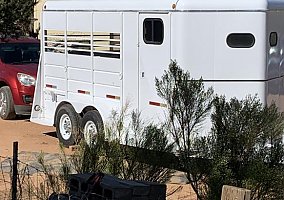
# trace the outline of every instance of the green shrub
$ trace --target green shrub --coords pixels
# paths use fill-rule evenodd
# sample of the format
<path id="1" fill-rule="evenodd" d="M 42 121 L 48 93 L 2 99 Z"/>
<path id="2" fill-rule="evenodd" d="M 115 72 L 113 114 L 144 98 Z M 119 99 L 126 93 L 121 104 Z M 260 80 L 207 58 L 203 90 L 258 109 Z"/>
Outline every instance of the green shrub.
<path id="1" fill-rule="evenodd" d="M 107 172 L 125 179 L 132 180 L 142 180 L 160 182 L 165 182 L 172 171 L 163 167 L 164 158 L 161 158 L 160 153 L 165 152 L 172 153 L 173 145 L 169 143 L 165 130 L 163 126 L 158 126 L 153 124 L 145 125 L 140 118 L 140 112 L 133 111 L 129 116 L 126 109 L 123 109 L 121 113 L 113 112 L 112 120 L 106 131 L 107 139 L 108 141 L 105 148 L 105 155 L 107 166 Z M 131 119 L 127 119 L 128 116 Z M 129 124 L 126 124 L 128 120 Z"/>
<path id="2" fill-rule="evenodd" d="M 282 143 L 282 139 L 284 127 L 284 115 L 278 111 L 275 105 L 267 106 L 263 106 L 257 97 L 248 97 L 243 100 L 239 100 L 233 97 L 228 103 L 224 97 L 217 97 L 214 101 L 214 111 L 212 115 L 212 151 L 214 167 L 208 181 L 209 191 L 209 199 L 219 199 L 221 194 L 221 186 L 226 183 L 234 186 L 247 188 L 252 190 L 252 199 L 283 199 L 283 191 L 282 193 L 284 175 L 283 170 L 284 147 Z M 224 164 L 220 166 L 221 159 Z"/>
<path id="3" fill-rule="evenodd" d="M 164 99 L 168 106 L 168 118 L 167 122 L 168 130 L 172 135 L 177 146 L 177 150 L 179 161 L 182 166 L 193 189 L 196 193 L 198 199 L 203 199 L 216 200 L 221 198 L 221 191 L 224 184 L 247 188 L 252 191 L 252 195 L 251 199 L 284 199 L 284 168 L 283 164 L 284 154 L 284 147 L 282 141 L 284 126 L 284 115 L 278 111 L 275 105 L 268 106 L 264 106 L 257 97 L 248 97 L 242 100 L 234 98 L 228 101 L 222 96 L 213 98 L 213 88 L 205 89 L 204 84 L 202 79 L 196 80 L 191 78 L 189 73 L 182 70 L 178 65 L 176 61 L 172 61 L 162 77 L 156 80 L 156 86 L 158 95 Z M 204 121 L 211 111 L 212 130 L 206 136 L 202 136 L 200 132 Z"/>

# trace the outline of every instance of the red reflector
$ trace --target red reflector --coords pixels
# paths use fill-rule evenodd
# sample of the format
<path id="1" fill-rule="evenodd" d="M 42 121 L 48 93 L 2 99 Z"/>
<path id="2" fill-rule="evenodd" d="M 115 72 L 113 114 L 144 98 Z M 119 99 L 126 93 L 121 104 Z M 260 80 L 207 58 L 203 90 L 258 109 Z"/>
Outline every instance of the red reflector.
<path id="1" fill-rule="evenodd" d="M 107 98 L 115 99 L 115 96 L 111 95 L 106 95 Z"/>
<path id="2" fill-rule="evenodd" d="M 78 89 L 78 93 L 83 94 L 90 94 L 90 92 L 89 91 L 79 90 Z"/>
<path id="3" fill-rule="evenodd" d="M 115 99 L 120 100 L 120 97 L 118 96 L 110 95 L 106 95 L 107 98 Z"/>
<path id="4" fill-rule="evenodd" d="M 149 105 L 158 106 L 163 107 L 167 107 L 167 105 L 163 103 L 153 102 L 154 101 L 149 101 Z"/>
<path id="5" fill-rule="evenodd" d="M 149 104 L 152 105 L 156 106 L 160 106 L 160 103 L 156 102 L 154 102 L 150 101 Z"/>
<path id="6" fill-rule="evenodd" d="M 55 88 L 56 89 L 58 87 L 50 84 L 46 84 L 46 87 L 49 88 Z"/>

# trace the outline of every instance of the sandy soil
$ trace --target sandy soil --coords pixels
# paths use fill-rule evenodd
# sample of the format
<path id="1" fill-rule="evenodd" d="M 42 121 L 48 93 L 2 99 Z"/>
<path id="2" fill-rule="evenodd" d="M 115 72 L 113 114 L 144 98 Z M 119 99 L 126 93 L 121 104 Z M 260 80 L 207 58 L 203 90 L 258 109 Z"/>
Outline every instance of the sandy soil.
<path id="1" fill-rule="evenodd" d="M 19 143 L 19 152 L 24 151 L 39 152 L 41 151 L 49 153 L 59 153 L 59 146 L 58 141 L 56 137 L 55 128 L 53 127 L 42 126 L 37 124 L 31 123 L 28 118 L 20 118 L 15 120 L 4 120 L 6 121 L 0 119 L 0 156 L 12 156 L 13 149 L 13 142 L 18 141 Z"/>
<path id="2" fill-rule="evenodd" d="M 181 185 L 179 184 L 167 184 L 167 200 L 195 200 L 197 199 L 195 194 L 190 185 L 188 184 Z"/>

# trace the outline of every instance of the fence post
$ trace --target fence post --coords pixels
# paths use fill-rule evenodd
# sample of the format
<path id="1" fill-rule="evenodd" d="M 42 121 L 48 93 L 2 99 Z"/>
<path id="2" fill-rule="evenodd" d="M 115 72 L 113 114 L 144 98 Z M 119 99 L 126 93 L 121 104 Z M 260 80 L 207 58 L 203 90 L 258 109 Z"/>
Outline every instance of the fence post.
<path id="1" fill-rule="evenodd" d="M 12 174 L 13 172 L 12 177 L 12 200 L 17 200 L 17 178 L 18 172 L 17 168 L 18 158 L 18 142 L 13 142 L 13 163 Z"/>

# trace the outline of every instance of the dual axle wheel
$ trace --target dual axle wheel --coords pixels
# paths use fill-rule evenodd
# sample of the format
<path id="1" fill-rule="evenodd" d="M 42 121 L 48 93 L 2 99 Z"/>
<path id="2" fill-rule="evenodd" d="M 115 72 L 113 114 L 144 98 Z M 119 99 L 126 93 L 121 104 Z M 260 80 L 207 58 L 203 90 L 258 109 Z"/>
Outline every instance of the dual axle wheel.
<path id="1" fill-rule="evenodd" d="M 95 141 L 97 136 L 103 128 L 103 124 L 102 119 L 98 111 L 94 110 L 89 111 L 81 118 L 76 112 L 72 106 L 68 104 L 61 106 L 58 112 L 56 118 L 56 130 L 57 136 L 60 142 L 65 146 L 69 146 L 79 142 L 79 140 L 83 138 L 88 144 Z"/>

